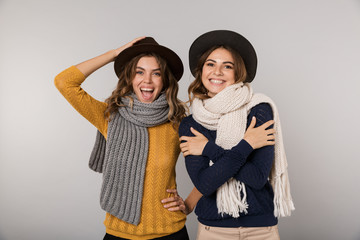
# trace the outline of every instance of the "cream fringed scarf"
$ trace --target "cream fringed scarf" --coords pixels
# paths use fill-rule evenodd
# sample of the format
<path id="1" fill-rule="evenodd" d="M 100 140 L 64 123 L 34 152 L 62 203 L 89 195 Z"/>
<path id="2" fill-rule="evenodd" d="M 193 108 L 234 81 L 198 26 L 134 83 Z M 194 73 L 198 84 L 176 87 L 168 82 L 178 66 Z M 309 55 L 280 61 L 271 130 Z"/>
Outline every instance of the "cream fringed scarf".
<path id="1" fill-rule="evenodd" d="M 202 100 L 195 98 L 192 104 L 193 118 L 199 123 L 208 129 L 217 131 L 216 143 L 225 149 L 229 149 L 238 144 L 243 137 L 246 130 L 247 118 L 251 108 L 261 103 L 268 103 L 272 108 L 275 122 L 274 127 L 276 131 L 275 138 L 275 153 L 274 160 L 269 179 L 274 191 L 274 215 L 277 217 L 291 216 L 291 211 L 295 209 L 290 192 L 290 186 L 288 178 L 287 163 L 277 108 L 270 98 L 262 94 L 253 94 L 251 86 L 246 83 L 240 83 L 229 86 L 210 99 Z M 245 184 L 232 178 L 217 189 L 217 206 L 220 214 L 226 213 L 235 218 L 239 217 L 241 212 L 247 214 L 247 210 L 248 206 L 246 198 L 246 191 Z"/>

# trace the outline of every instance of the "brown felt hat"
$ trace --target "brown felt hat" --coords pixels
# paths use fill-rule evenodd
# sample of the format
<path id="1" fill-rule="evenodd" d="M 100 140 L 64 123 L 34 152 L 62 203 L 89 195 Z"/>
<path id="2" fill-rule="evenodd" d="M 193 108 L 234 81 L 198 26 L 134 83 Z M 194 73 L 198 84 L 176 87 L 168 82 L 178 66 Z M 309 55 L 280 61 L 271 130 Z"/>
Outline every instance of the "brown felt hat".
<path id="1" fill-rule="evenodd" d="M 196 39 L 192 44 L 189 51 L 189 59 L 190 69 L 193 76 L 195 76 L 195 72 L 199 59 L 206 51 L 214 46 L 229 46 L 240 54 L 244 61 L 248 76 L 247 77 L 246 82 L 251 82 L 254 78 L 256 74 L 257 66 L 257 56 L 254 48 L 250 42 L 246 38 L 239 34 L 235 32 L 227 30 L 215 30 L 203 34 Z"/>
<path id="2" fill-rule="evenodd" d="M 158 55 L 164 59 L 167 63 L 175 78 L 179 81 L 183 74 L 184 69 L 183 64 L 180 58 L 175 52 L 168 48 L 160 45 L 151 37 L 147 37 L 137 42 L 132 46 L 122 51 L 116 58 L 114 62 L 114 67 L 116 75 L 119 77 L 121 72 L 128 61 L 140 54 L 145 53 L 154 53 Z"/>

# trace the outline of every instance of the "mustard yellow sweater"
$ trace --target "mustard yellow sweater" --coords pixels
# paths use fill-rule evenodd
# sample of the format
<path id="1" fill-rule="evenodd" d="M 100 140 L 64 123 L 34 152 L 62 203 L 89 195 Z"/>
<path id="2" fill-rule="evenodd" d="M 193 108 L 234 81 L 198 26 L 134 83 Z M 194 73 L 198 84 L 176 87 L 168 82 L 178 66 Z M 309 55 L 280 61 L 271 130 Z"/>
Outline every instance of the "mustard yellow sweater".
<path id="1" fill-rule="evenodd" d="M 186 220 L 186 215 L 181 212 L 171 212 L 164 208 L 160 201 L 170 196 L 165 189 L 172 189 L 176 188 L 175 172 L 175 167 L 178 156 L 180 152 L 179 145 L 178 134 L 170 122 L 157 126 L 148 128 L 149 136 L 149 154 L 147 160 L 144 185 L 140 224 L 136 226 L 125 222 L 106 212 L 104 224 L 106 228 L 106 232 L 112 235 L 124 238 L 133 239 L 150 239 L 160 237 L 171 234 L 178 231 L 183 228 Z M 85 80 L 85 76 L 73 65 L 56 76 L 55 81 L 55 85 L 61 93 L 72 106 L 101 132 L 106 139 L 107 136 L 108 121 L 105 119 L 104 114 L 107 104 L 97 100 L 92 97 L 81 88 L 81 84 Z"/>

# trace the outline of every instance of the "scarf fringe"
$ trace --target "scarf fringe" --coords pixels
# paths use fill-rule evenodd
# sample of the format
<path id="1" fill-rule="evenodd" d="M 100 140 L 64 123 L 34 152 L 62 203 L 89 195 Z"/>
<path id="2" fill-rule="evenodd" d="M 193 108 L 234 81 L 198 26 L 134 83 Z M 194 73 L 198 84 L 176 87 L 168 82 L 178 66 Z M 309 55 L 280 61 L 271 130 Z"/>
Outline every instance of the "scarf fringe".
<path id="1" fill-rule="evenodd" d="M 240 141 L 244 134 L 246 129 L 247 114 L 249 113 L 250 109 L 260 103 L 268 103 L 272 108 L 275 122 L 274 127 L 276 131 L 274 162 L 269 179 L 274 191 L 274 215 L 277 217 L 291 216 L 291 211 L 295 209 L 290 192 L 290 185 L 288 177 L 286 156 L 282 136 L 280 120 L 276 106 L 271 99 L 262 94 L 253 94 L 250 84 L 238 83 L 230 86 L 225 89 L 212 98 L 206 100 L 194 99 L 192 107 L 194 120 L 210 130 L 217 130 L 217 135 L 215 143 L 225 149 L 229 149 Z M 217 195 L 217 201 L 218 213 L 222 215 L 228 214 L 235 218 L 240 217 L 240 213 L 247 213 L 248 204 L 246 198 L 246 189 L 245 184 L 234 179 L 230 180 L 218 188 Z"/>
<path id="2" fill-rule="evenodd" d="M 294 204 L 291 198 L 290 191 L 290 187 L 287 183 L 288 176 L 287 171 L 286 171 L 279 176 L 277 176 L 273 177 L 271 183 L 274 189 L 274 192 L 278 193 L 274 195 L 274 215 L 277 217 L 284 217 L 291 216 L 291 211 L 295 210 Z"/>
<path id="3" fill-rule="evenodd" d="M 232 178 L 227 182 L 220 187 L 217 191 L 217 202 L 218 212 L 222 217 L 225 213 L 235 218 L 240 217 L 240 213 L 244 213 L 247 214 L 248 203 L 247 202 L 247 197 L 244 183 L 238 181 Z M 243 196 L 241 199 L 241 195 Z"/>

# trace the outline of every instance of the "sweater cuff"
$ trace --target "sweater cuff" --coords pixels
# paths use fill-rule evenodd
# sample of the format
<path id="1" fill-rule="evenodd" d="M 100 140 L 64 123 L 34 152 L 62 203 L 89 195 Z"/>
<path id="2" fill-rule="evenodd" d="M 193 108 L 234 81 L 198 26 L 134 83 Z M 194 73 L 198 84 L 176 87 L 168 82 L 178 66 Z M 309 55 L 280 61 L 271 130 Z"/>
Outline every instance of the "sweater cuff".
<path id="1" fill-rule="evenodd" d="M 215 159 L 217 154 L 216 153 L 222 150 L 224 150 L 223 149 L 212 141 L 208 141 L 203 150 L 202 155 L 207 157 L 212 160 Z"/>
<path id="2" fill-rule="evenodd" d="M 239 153 L 240 154 L 244 157 L 247 158 L 254 149 L 251 146 L 246 140 L 242 139 L 238 144 L 231 149 L 232 150 Z"/>

